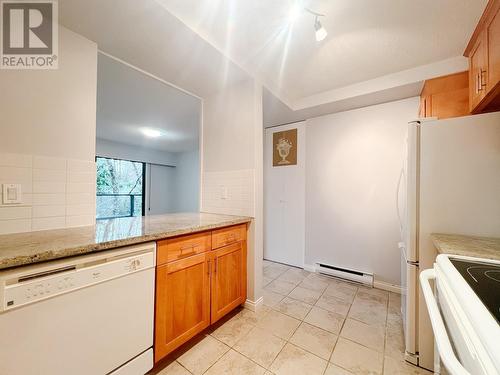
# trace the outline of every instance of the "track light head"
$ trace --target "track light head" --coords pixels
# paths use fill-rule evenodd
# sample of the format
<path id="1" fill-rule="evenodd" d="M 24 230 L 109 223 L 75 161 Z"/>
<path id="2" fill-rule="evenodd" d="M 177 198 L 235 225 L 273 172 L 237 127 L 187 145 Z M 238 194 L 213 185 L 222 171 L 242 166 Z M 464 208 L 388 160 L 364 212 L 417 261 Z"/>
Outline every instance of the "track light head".
<path id="1" fill-rule="evenodd" d="M 315 22 L 314 24 L 316 41 L 319 42 L 323 41 L 326 37 L 327 36 L 327 32 L 325 28 L 322 25 L 318 18 L 318 16 L 316 16 Z"/>

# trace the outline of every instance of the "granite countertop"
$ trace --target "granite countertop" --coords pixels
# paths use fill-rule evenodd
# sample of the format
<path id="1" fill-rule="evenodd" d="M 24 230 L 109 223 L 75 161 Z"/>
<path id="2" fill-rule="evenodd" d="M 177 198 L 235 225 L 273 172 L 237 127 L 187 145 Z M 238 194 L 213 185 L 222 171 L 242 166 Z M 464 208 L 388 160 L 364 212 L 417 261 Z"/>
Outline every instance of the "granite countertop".
<path id="1" fill-rule="evenodd" d="M 500 238 L 495 238 L 471 236 L 452 234 L 432 234 L 431 237 L 434 244 L 439 253 L 449 254 L 474 257 L 497 260 L 500 260 Z"/>
<path id="2" fill-rule="evenodd" d="M 79 255 L 130 245 L 191 233 L 249 222 L 253 219 L 249 217 L 201 213 L 180 213 L 178 214 L 155 215 L 143 217 L 132 217 L 103 220 L 98 220 L 95 225 L 90 226 L 14 234 L 0 235 L 0 270 L 8 268 Z"/>

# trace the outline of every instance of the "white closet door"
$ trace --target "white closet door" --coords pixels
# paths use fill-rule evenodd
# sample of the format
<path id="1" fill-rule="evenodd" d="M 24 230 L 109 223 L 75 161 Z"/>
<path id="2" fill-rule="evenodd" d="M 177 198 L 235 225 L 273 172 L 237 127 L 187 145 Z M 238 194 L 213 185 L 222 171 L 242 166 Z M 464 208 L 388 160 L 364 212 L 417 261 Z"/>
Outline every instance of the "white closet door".
<path id="1" fill-rule="evenodd" d="M 304 267 L 305 238 L 305 123 L 302 122 L 266 129 L 265 134 L 264 165 L 264 208 L 265 212 L 264 255 L 265 259 L 299 267 Z M 273 133 L 296 128 L 298 130 L 297 139 L 298 144 L 297 153 L 297 165 L 273 167 L 272 163 L 273 141 Z"/>

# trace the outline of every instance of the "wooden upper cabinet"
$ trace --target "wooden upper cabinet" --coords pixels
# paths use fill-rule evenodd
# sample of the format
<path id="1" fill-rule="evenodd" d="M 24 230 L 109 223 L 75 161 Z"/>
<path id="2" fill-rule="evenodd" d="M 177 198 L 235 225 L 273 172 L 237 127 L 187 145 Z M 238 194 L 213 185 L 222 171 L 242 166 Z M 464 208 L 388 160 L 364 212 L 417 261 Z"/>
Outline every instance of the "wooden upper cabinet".
<path id="1" fill-rule="evenodd" d="M 210 322 L 210 258 L 209 253 L 204 253 L 158 266 L 156 272 L 156 300 L 154 356 L 156 363 L 172 351 L 209 326 Z"/>
<path id="2" fill-rule="evenodd" d="M 469 55 L 469 75 L 470 85 L 469 89 L 470 101 L 470 110 L 472 113 L 486 95 L 487 64 L 486 60 L 487 54 L 487 48 L 483 34 L 476 42 Z"/>
<path id="3" fill-rule="evenodd" d="M 492 88 L 499 84 L 500 80 L 500 1 L 497 1 L 496 10 L 486 28 L 487 50 L 487 68 L 489 73 L 487 77 L 487 86 Z"/>
<path id="4" fill-rule="evenodd" d="M 469 84 L 468 71 L 458 73 L 436 78 L 425 81 L 421 94 L 420 117 L 436 117 L 440 119 L 455 117 L 464 116 L 469 114 Z"/>
<path id="5" fill-rule="evenodd" d="M 480 20 L 464 53 L 465 56 L 469 58 L 470 100 L 470 112 L 477 113 L 500 110 L 500 0 L 490 0 Z"/>
<path id="6" fill-rule="evenodd" d="M 234 308 L 244 303 L 246 299 L 246 241 L 242 241 L 218 249 L 213 251 L 212 259 L 213 267 L 211 286 L 212 291 L 211 298 L 211 323 L 214 323 Z"/>

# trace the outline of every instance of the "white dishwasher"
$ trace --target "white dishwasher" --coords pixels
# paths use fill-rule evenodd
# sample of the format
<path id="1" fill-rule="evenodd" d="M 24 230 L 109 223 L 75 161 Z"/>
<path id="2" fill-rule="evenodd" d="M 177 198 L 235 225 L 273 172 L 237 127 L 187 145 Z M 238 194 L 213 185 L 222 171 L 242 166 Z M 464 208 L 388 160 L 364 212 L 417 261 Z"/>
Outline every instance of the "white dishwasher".
<path id="1" fill-rule="evenodd" d="M 155 243 L 149 243 L 17 268 L 0 272 L 0 375 L 106 375 L 143 375 L 153 367 L 154 292 L 155 284 Z"/>

